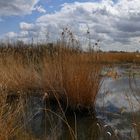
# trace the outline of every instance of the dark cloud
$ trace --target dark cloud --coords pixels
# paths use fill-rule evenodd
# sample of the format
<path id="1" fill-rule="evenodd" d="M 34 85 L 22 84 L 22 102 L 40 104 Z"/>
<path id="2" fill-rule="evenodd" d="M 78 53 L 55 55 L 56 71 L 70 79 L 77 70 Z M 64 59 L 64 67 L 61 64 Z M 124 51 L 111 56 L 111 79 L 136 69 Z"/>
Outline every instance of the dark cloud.
<path id="1" fill-rule="evenodd" d="M 134 32 L 132 33 L 139 31 L 140 31 L 140 21 L 137 21 L 137 18 L 135 21 L 133 18 L 133 21 L 130 17 L 130 19 L 120 19 L 116 24 L 116 28 L 121 31 L 126 32 L 132 32 L 130 33 Z M 139 18 L 140 20 L 140 15 Z"/>

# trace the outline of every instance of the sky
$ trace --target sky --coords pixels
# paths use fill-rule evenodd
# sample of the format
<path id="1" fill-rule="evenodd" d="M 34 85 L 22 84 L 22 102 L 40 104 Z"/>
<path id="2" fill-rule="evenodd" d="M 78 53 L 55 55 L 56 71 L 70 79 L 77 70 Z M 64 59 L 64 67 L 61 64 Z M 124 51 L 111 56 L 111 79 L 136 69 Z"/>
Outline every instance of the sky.
<path id="1" fill-rule="evenodd" d="M 87 34 L 87 30 L 91 31 L 90 32 L 90 41 L 93 43 L 100 39 L 100 46 L 102 50 L 134 51 L 139 50 L 140 52 L 140 0 L 11 0 L 0 0 L 0 39 L 4 41 L 9 40 L 13 41 L 18 40 L 22 40 L 26 42 L 30 42 L 33 37 L 36 42 L 40 42 L 46 40 L 51 41 L 59 39 L 63 28 L 68 27 L 72 31 L 75 36 L 75 38 L 79 40 L 85 45 L 89 38 Z"/>

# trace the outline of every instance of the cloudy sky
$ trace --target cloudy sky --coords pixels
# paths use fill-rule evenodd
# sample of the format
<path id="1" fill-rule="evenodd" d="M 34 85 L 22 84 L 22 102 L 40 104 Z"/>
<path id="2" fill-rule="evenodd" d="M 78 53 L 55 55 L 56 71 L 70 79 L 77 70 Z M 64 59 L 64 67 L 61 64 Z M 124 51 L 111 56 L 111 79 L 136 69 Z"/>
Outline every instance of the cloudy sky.
<path id="1" fill-rule="evenodd" d="M 0 39 L 5 40 L 22 40 L 27 42 L 31 41 L 32 36 L 36 41 L 41 41 L 46 39 L 51 40 L 55 40 L 59 38 L 63 28 L 68 27 L 75 35 L 79 40 L 86 42 L 88 37 L 87 34 L 87 30 L 91 31 L 90 32 L 90 37 L 92 42 L 95 42 L 96 40 L 100 40 L 100 45 L 103 50 L 116 50 L 133 51 L 140 50 L 140 0 L 0 0 Z"/>

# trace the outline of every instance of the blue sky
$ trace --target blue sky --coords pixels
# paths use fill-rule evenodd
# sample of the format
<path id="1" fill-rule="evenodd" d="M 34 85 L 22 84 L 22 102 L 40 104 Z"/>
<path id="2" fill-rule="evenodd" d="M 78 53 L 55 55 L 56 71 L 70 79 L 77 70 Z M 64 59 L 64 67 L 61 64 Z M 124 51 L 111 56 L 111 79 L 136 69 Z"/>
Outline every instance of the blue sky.
<path id="1" fill-rule="evenodd" d="M 11 16 L 6 16 L 6 17 L 4 16 L 1 18 L 2 22 L 0 22 L 0 28 L 1 26 L 0 35 L 1 35 L 10 31 L 13 31 L 18 32 L 19 30 L 19 23 L 23 21 L 26 22 L 35 22 L 36 18 L 42 15 L 42 13 L 40 13 L 37 11 L 33 11 L 32 14 L 27 15 Z M 75 0 L 40 0 L 37 4 L 37 5 L 41 5 L 46 11 L 46 13 L 52 13 L 56 11 L 60 10 L 62 4 L 67 3 L 71 3 L 75 2 Z M 87 2 L 87 0 L 76 0 L 76 1 L 83 2 Z M 95 3 L 95 0 L 91 0 L 89 1 L 94 1 Z"/>
<path id="2" fill-rule="evenodd" d="M 75 37 L 82 41 L 87 39 L 86 33 L 87 29 L 90 29 L 91 37 L 91 42 L 95 42 L 97 39 L 101 40 L 101 48 L 104 50 L 118 50 L 131 51 L 140 50 L 140 42 L 139 44 L 140 38 L 140 0 L 19 0 L 0 0 L 0 39 L 4 40 L 8 38 L 8 39 L 13 40 L 22 40 L 28 43 L 31 39 L 31 35 L 36 41 L 41 41 L 46 38 L 46 34 L 49 34 L 49 40 L 56 40 L 60 34 L 63 28 L 67 26 L 72 30 L 75 35 Z M 82 42 L 83 44 L 86 42 Z"/>

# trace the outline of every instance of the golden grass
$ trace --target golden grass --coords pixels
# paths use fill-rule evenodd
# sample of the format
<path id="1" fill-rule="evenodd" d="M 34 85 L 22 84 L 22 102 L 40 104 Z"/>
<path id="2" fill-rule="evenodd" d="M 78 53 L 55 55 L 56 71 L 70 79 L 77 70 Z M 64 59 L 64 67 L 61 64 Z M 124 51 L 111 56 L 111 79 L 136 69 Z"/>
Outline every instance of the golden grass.
<path id="1" fill-rule="evenodd" d="M 6 92 L 1 91 L 0 100 L 0 140 L 6 140 L 13 139 L 16 133 L 18 133 L 19 127 L 21 127 L 21 122 L 19 118 L 20 118 L 20 112 L 21 108 L 20 104 L 16 104 L 14 108 L 13 107 L 14 103 L 12 106 L 9 106 L 6 100 L 7 100 L 7 96 Z"/>
<path id="2" fill-rule="evenodd" d="M 0 99 L 0 140 L 33 140 L 38 140 L 31 134 L 26 132 L 24 124 L 28 122 L 24 122 L 25 113 L 25 109 L 26 105 L 25 104 L 25 100 L 21 97 L 17 98 L 19 99 L 14 100 L 11 102 L 7 100 L 7 91 L 0 91 L 1 94 Z"/>
<path id="3" fill-rule="evenodd" d="M 100 62 L 105 63 L 114 63 L 112 64 L 117 63 L 140 63 L 140 53 L 136 52 L 123 52 L 125 53 L 119 52 L 114 53 L 108 52 L 103 52 L 105 53 L 101 52 L 100 55 Z"/>
<path id="4" fill-rule="evenodd" d="M 0 53 L 0 83 L 1 87 L 8 89 L 10 91 L 16 91 L 14 92 L 21 91 L 36 90 L 40 89 L 44 91 L 51 97 L 57 96 L 59 98 L 66 97 L 71 105 L 87 105 L 85 106 L 93 105 L 94 101 L 99 89 L 100 83 L 100 76 L 99 76 L 101 68 L 99 64 L 95 63 L 94 59 L 96 54 L 91 53 L 85 56 L 84 53 L 76 51 L 76 50 L 66 47 L 59 43 L 55 46 L 49 49 L 47 46 L 41 47 L 33 47 L 35 48 L 25 46 L 21 47 L 15 47 L 13 48 L 9 47 L 5 48 L 1 48 Z"/>
<path id="5" fill-rule="evenodd" d="M 41 90 L 44 94 L 44 98 L 56 98 L 59 100 L 65 99 L 64 100 L 68 101 L 69 106 L 73 107 L 77 107 L 82 106 L 87 107 L 94 106 L 96 96 L 99 90 L 100 86 L 100 72 L 102 67 L 101 63 L 111 63 L 134 62 L 139 62 L 139 54 L 131 53 L 111 53 L 83 52 L 74 48 L 70 48 L 69 46 L 65 46 L 65 44 L 58 43 L 54 45 L 40 45 L 32 47 L 27 45 L 17 45 L 13 46 L 10 44 L 4 47 L 0 47 L 0 140 L 4 140 L 13 139 L 14 137 L 19 135 L 20 138 L 22 138 L 20 131 L 21 126 L 20 121 L 21 114 L 24 110 L 23 101 L 21 100 L 16 104 L 17 108 L 13 110 L 10 106 L 7 106 L 7 96 L 12 93 L 19 94 L 22 98 L 22 95 L 29 91 Z M 29 136 L 24 136 L 28 139 L 35 139 Z M 34 95 L 34 92 L 30 92 L 30 93 Z"/>
<path id="6" fill-rule="evenodd" d="M 139 63 L 140 61 L 139 57 L 139 53 L 107 53 L 99 52 L 101 53 L 95 52 L 83 52 L 76 49 L 78 48 L 71 48 L 63 43 L 59 43 L 55 44 L 51 44 L 34 46 L 34 47 L 26 45 L 18 46 L 17 45 L 13 46 L 10 43 L 8 47 L 0 47 L 0 86 L 9 90 L 10 91 L 16 91 L 14 92 L 21 91 L 36 90 L 40 89 L 45 91 L 47 96 L 57 96 L 60 98 L 66 96 L 70 104 L 77 105 L 89 105 L 94 103 L 97 94 L 100 87 L 100 79 L 101 63 L 107 64 L 112 63 L 134 62 Z"/>
<path id="7" fill-rule="evenodd" d="M 140 62 L 139 58 L 139 54 L 133 53 L 110 53 L 84 52 L 75 48 L 71 48 L 67 45 L 60 43 L 55 44 L 50 44 L 34 46 L 29 46 L 24 44 L 20 44 L 16 45 L 8 44 L 8 46 L 0 47 L 0 140 L 15 139 L 21 138 L 31 139 L 35 139 L 29 134 L 21 133 L 22 129 L 21 118 L 24 113 L 24 100 L 22 95 L 27 92 L 33 95 L 36 93 L 27 91 L 34 91 L 39 90 L 44 92 L 44 98 L 56 98 L 59 100 L 63 100 L 68 101 L 69 106 L 74 107 L 84 106 L 88 108 L 94 105 L 96 97 L 100 87 L 100 81 L 101 79 L 100 74 L 102 67 L 101 63 L 105 63 Z M 16 108 L 11 106 L 7 105 L 7 96 L 12 93 L 18 94 L 20 100 L 16 104 Z"/>
<path id="8" fill-rule="evenodd" d="M 100 85 L 100 75 L 101 66 L 94 62 L 97 54 L 90 53 L 85 57 L 84 53 L 75 49 L 64 46 L 64 44 L 59 43 L 52 46 L 42 45 L 33 47 L 24 45 L 19 47 L 20 46 L 15 46 L 1 47 L 0 50 L 0 97 L 0 139 L 3 140 L 23 138 L 23 136 L 27 139 L 34 139 L 33 137 L 25 133 L 21 133 L 23 124 L 21 122 L 23 116 L 24 118 L 24 110 L 25 106 L 22 98 L 21 98 L 23 94 L 30 93 L 34 96 L 34 92 L 28 92 L 31 91 L 39 90 L 43 91 L 45 98 L 56 98 L 59 100 L 65 99 L 64 100 L 68 101 L 69 106 L 74 107 L 84 106 L 85 107 L 94 106 L 95 98 L 98 92 Z M 17 102 L 15 108 L 7 104 L 7 97 L 10 94 L 18 94 L 20 100 Z"/>

